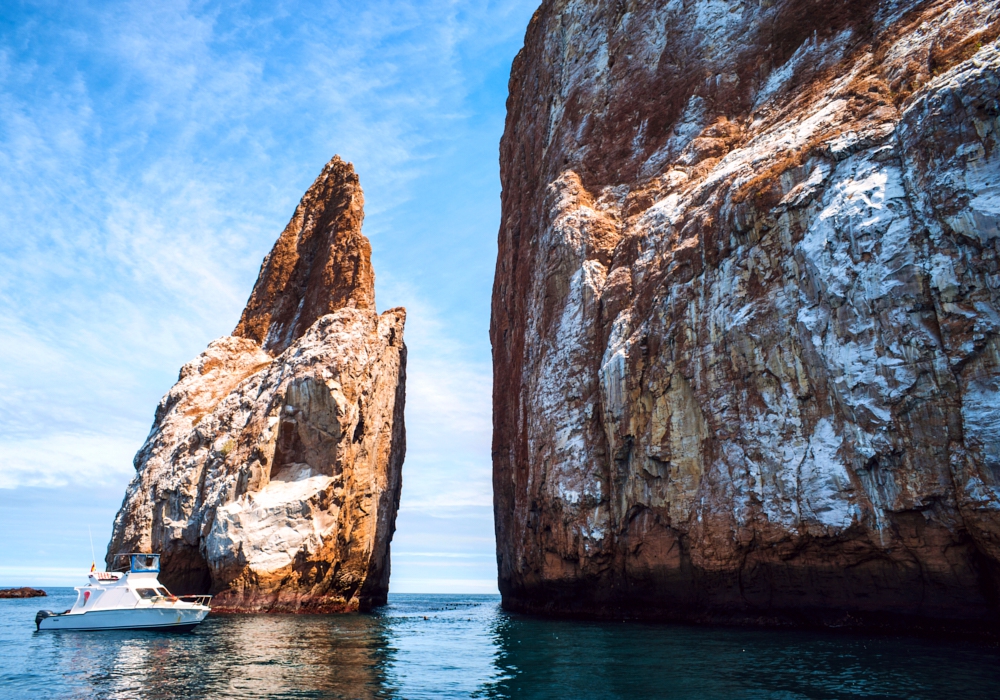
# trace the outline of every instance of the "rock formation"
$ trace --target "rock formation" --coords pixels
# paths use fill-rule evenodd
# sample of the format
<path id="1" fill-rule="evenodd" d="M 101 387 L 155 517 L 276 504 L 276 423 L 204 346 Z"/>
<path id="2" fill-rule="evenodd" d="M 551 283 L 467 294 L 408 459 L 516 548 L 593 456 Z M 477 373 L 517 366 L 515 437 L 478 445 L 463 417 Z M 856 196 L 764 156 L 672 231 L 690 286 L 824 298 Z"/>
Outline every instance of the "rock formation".
<path id="1" fill-rule="evenodd" d="M 1000 2 L 750 0 L 543 0 L 512 68 L 507 124 L 501 144 L 502 212 L 491 327 L 494 362 L 494 491 L 500 589 L 507 609 L 564 614 L 623 615 L 710 620 L 945 626 L 968 629 L 996 624 L 1000 593 Z"/>
<path id="2" fill-rule="evenodd" d="M 27 587 L 19 587 L 21 588 L 0 589 L 0 599 L 19 599 L 37 597 L 45 597 L 48 595 L 44 590 Z"/>
<path id="3" fill-rule="evenodd" d="M 234 334 L 211 342 L 205 352 L 181 369 L 178 382 L 159 403 L 150 435 L 135 459 L 136 472 L 116 520 L 107 559 L 124 550 L 161 552 L 161 581 L 176 593 L 212 592 L 214 610 L 327 612 L 366 609 L 385 602 L 390 572 L 389 550 L 399 500 L 405 444 L 403 415 L 405 391 L 404 309 L 376 313 L 369 243 L 361 233 L 364 197 L 352 165 L 334 157 L 305 195 L 262 267 L 260 275 Z"/>

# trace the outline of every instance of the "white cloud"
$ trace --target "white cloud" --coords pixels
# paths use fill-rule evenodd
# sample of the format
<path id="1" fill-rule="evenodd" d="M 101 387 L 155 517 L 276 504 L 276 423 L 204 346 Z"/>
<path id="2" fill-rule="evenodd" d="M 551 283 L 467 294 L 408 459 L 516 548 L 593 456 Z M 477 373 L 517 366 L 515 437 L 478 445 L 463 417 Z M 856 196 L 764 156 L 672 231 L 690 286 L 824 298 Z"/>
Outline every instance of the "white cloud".
<path id="1" fill-rule="evenodd" d="M 60 567 L 18 566 L 0 566 L 0 587 L 43 586 L 72 586 L 81 585 L 86 582 L 87 568 Z"/>
<path id="2" fill-rule="evenodd" d="M 450 577 L 438 578 L 408 577 L 395 577 L 391 578 L 390 593 L 454 594 L 498 594 L 496 578 L 484 579 L 463 579 Z"/>
<path id="3" fill-rule="evenodd" d="M 536 0 L 511 0 L 466 7 L 444 0 L 422 3 L 396 2 L 261 5 L 245 16 L 248 6 L 168 0 L 91 6 L 83 2 L 14 14 L 0 56 L 0 357 L 0 488 L 127 482 L 157 401 L 175 380 L 178 368 L 235 325 L 264 256 L 290 216 L 301 194 L 334 152 L 355 163 L 366 191 L 366 232 L 373 241 L 379 303 L 405 304 L 409 311 L 408 454 L 402 508 L 462 516 L 463 508 L 490 508 L 490 357 L 485 338 L 490 280 L 468 278 L 467 262 L 492 258 L 498 216 L 495 144 L 483 162 L 470 160 L 470 144 L 495 143 L 503 124 L 503 78 Z M 471 97 L 495 71 L 499 92 L 485 106 Z M 479 318 L 474 325 L 457 319 L 467 295 Z M 449 270 L 443 285 L 424 270 Z M 468 203 L 450 210 L 433 200 Z"/>
<path id="4" fill-rule="evenodd" d="M 390 284 L 389 295 L 407 306 L 407 320 L 404 338 L 408 348 L 406 405 L 407 457 L 404 467 L 404 490 L 400 508 L 437 512 L 469 506 L 492 506 L 490 449 L 492 425 L 492 367 L 478 358 L 466 344 L 456 338 L 439 314 L 410 284 Z"/>
<path id="5" fill-rule="evenodd" d="M 484 559 L 492 559 L 493 555 L 488 553 L 478 552 L 471 553 L 467 552 L 426 552 L 413 551 L 405 552 L 396 556 L 409 557 L 423 557 L 449 559 L 473 559 L 477 560 Z"/>
<path id="6" fill-rule="evenodd" d="M 21 486 L 61 487 L 76 483 L 83 483 L 94 486 L 131 479 L 131 458 L 136 449 L 133 437 L 98 433 L 50 433 L 40 437 L 3 440 L 3 456 L 0 460 L 0 488 L 14 488 Z"/>

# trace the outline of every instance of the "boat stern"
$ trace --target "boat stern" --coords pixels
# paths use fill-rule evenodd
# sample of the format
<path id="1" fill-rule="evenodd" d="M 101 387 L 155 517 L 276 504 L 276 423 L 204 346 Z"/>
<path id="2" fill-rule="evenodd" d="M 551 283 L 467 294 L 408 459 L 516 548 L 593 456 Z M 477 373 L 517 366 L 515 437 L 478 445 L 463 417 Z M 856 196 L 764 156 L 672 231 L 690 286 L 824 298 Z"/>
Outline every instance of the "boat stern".
<path id="1" fill-rule="evenodd" d="M 53 611 L 47 610 L 41 610 L 37 612 L 35 619 L 36 627 L 36 631 L 41 631 L 43 622 L 48 618 L 56 617 L 61 614 Z"/>

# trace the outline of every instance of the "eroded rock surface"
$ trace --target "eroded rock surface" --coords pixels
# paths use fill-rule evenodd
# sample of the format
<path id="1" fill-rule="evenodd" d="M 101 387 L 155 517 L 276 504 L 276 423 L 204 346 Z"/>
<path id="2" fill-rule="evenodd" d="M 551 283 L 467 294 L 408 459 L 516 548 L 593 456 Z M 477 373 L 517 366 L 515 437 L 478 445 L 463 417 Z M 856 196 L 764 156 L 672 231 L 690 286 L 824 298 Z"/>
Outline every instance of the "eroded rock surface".
<path id="1" fill-rule="evenodd" d="M 500 590 L 507 608 L 561 614 L 634 615 L 695 619 L 954 625 L 965 628 L 995 624 L 1000 596 L 1000 112 L 1000 13 L 997 2 L 669 2 L 546 0 L 535 14 L 512 70 L 507 126 L 501 145 L 502 215 L 491 327 L 494 361 L 494 489 Z"/>
<path id="2" fill-rule="evenodd" d="M 215 610 L 338 611 L 365 609 L 385 602 L 390 572 L 389 550 L 400 492 L 405 442 L 403 415 L 405 391 L 404 309 L 375 313 L 370 247 L 362 233 L 363 197 L 353 166 L 335 157 L 308 191 L 262 267 L 260 276 L 234 335 L 213 341 L 203 354 L 182 368 L 177 383 L 159 403 L 150 437 L 135 458 L 136 472 L 116 521 L 107 559 L 121 550 L 161 552 L 161 581 L 176 593 L 212 592 Z"/>
<path id="3" fill-rule="evenodd" d="M 364 213 L 364 200 L 358 177 L 351 166 L 335 156 L 304 195 L 291 220 L 262 264 L 260 275 L 233 335 L 252 339 L 270 353 L 280 354 L 321 316 L 343 308 L 375 310 L 374 273 L 370 261 L 371 247 L 361 230 Z"/>

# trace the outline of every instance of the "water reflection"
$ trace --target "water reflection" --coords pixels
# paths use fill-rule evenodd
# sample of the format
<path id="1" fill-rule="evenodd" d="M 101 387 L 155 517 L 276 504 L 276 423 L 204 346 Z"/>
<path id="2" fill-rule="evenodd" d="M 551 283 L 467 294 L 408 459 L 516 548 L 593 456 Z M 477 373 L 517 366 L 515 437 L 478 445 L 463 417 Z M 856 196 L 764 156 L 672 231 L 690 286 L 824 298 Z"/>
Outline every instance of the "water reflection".
<path id="1" fill-rule="evenodd" d="M 212 616 L 192 634 L 116 633 L 35 633 L 32 621 L 37 604 L 32 601 L 6 601 L 0 608 L 0 696 L 7 698 L 99 698 L 111 700 L 142 698 L 447 698 L 826 698 L 867 697 L 900 698 L 995 697 L 1000 677 L 997 648 L 970 643 L 785 631 L 549 621 L 507 615 L 500 611 L 495 596 L 395 596 L 387 607 L 372 615 L 314 616 L 259 615 Z M 50 607 L 61 610 L 57 596 Z"/>
<path id="2" fill-rule="evenodd" d="M 479 689 L 495 680 L 497 651 L 494 630 L 496 617 L 500 614 L 497 597 L 493 596 L 391 596 L 389 605 L 380 614 L 389 626 L 391 655 L 388 671 L 391 684 L 398 697 L 411 699 L 453 697 L 466 698 L 474 696 Z"/>
<path id="3" fill-rule="evenodd" d="M 146 632 L 61 633 L 47 636 L 54 648 L 53 661 L 58 659 L 65 693 L 59 697 L 96 697 L 110 700 L 141 698 L 350 698 L 371 699 L 397 696 L 385 672 L 393 666 L 387 619 L 380 615 L 299 616 L 289 615 L 212 616 L 191 634 L 165 634 Z"/>
<path id="4" fill-rule="evenodd" d="M 997 649 L 972 643 L 782 630 L 549 621 L 499 615 L 493 628 L 497 643 L 497 680 L 485 686 L 482 695 L 493 698 L 611 698 L 668 697 L 673 699 L 750 698 L 900 698 L 997 697 L 1000 654 Z"/>

